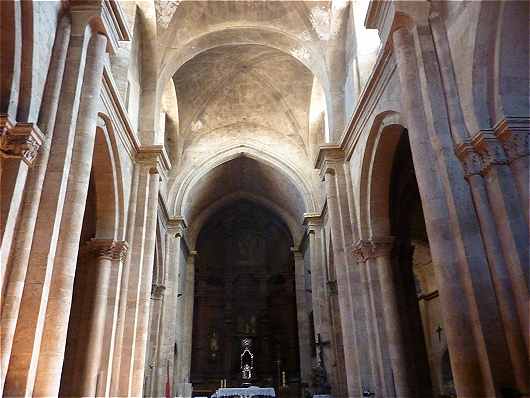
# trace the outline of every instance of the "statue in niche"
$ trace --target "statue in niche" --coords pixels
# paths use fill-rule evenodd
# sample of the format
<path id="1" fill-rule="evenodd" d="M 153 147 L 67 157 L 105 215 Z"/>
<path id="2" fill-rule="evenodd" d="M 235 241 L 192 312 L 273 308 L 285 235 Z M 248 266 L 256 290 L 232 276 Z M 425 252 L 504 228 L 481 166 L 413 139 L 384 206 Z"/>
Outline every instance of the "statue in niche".
<path id="1" fill-rule="evenodd" d="M 210 333 L 209 342 L 209 346 L 210 356 L 212 360 L 216 360 L 219 349 L 219 345 L 217 333 L 214 328 L 214 330 Z"/>

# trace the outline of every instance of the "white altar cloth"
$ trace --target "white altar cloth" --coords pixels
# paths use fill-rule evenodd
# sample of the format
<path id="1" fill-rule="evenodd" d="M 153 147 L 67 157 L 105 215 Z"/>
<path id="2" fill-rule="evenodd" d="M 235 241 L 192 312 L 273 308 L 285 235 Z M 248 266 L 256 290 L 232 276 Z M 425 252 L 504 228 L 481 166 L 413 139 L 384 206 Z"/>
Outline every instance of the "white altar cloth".
<path id="1" fill-rule="evenodd" d="M 233 388 L 221 388 L 216 391 L 210 398 L 232 397 L 236 396 L 237 397 L 251 398 L 256 396 L 261 397 L 276 397 L 274 388 L 262 388 L 254 386 L 249 387 Z"/>

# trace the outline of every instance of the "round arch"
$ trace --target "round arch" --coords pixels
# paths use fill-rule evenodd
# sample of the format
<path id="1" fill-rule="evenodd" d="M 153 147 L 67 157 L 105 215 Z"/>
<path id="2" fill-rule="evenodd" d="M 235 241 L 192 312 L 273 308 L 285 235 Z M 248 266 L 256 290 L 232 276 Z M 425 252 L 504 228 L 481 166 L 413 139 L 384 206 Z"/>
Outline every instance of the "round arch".
<path id="1" fill-rule="evenodd" d="M 111 121 L 106 114 L 98 113 L 99 119 L 96 134 L 92 166 L 94 175 L 94 180 L 96 192 L 96 202 L 97 216 L 96 231 L 98 239 L 106 239 L 123 240 L 125 235 L 125 202 L 124 193 L 123 172 L 120 164 L 116 140 Z"/>
<path id="2" fill-rule="evenodd" d="M 389 211 L 390 207 L 389 198 L 393 158 L 401 135 L 405 128 L 400 114 L 394 111 L 386 111 L 376 116 L 369 134 L 365 147 L 361 169 L 360 188 L 360 210 L 359 235 L 361 239 L 369 239 L 373 237 L 384 237 L 390 235 L 390 224 Z"/>

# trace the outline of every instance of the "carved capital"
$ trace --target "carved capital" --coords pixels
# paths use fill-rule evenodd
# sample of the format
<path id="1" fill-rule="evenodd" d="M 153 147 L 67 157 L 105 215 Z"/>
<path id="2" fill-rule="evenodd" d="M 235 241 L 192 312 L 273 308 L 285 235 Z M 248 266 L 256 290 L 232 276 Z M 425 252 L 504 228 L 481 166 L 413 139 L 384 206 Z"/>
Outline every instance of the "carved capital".
<path id="1" fill-rule="evenodd" d="M 152 298 L 155 299 L 161 299 L 163 296 L 166 288 L 164 285 L 160 284 L 152 284 L 151 295 Z"/>
<path id="2" fill-rule="evenodd" d="M 466 144 L 459 145 L 456 150 L 457 157 L 459 158 L 462 164 L 464 171 L 464 177 L 467 179 L 474 175 L 479 175 L 481 172 L 483 167 L 482 160 L 480 155 L 470 143 L 464 143 Z"/>
<path id="3" fill-rule="evenodd" d="M 380 238 L 373 238 L 370 240 L 359 240 L 353 247 L 353 254 L 358 262 L 365 262 L 370 259 L 385 256 L 389 256 L 393 247 L 394 237 L 382 237 Z"/>
<path id="4" fill-rule="evenodd" d="M 127 255 L 128 247 L 127 242 L 123 241 L 115 241 L 111 239 L 92 239 L 90 243 L 91 248 L 98 258 L 103 258 L 115 261 L 123 261 Z"/>
<path id="5" fill-rule="evenodd" d="M 353 254 L 358 262 L 361 263 L 361 262 L 365 262 L 370 258 L 372 253 L 371 246 L 370 242 L 365 240 L 360 240 L 354 244 L 353 247 Z"/>
<path id="6" fill-rule="evenodd" d="M 507 164 L 507 158 L 501 143 L 498 138 L 494 135 L 492 131 L 479 131 L 472 139 L 472 144 L 482 158 L 482 173 L 483 175 L 487 174 L 493 165 L 498 165 Z"/>
<path id="7" fill-rule="evenodd" d="M 0 115 L 0 156 L 6 158 L 18 158 L 23 160 L 28 166 L 32 165 L 44 140 L 44 136 L 38 127 L 33 123 L 18 123 L 14 125 L 12 121 L 5 115 Z"/>
<path id="8" fill-rule="evenodd" d="M 187 227 L 187 225 L 184 218 L 180 216 L 168 220 L 167 225 L 167 231 L 172 235 L 176 237 L 183 237 L 185 231 Z"/>
<path id="9" fill-rule="evenodd" d="M 494 127 L 496 137 L 500 140 L 509 162 L 511 162 L 520 158 L 529 156 L 530 152 L 529 142 L 530 122 L 530 118 L 525 117 L 519 118 L 512 117 L 504 119 Z"/>

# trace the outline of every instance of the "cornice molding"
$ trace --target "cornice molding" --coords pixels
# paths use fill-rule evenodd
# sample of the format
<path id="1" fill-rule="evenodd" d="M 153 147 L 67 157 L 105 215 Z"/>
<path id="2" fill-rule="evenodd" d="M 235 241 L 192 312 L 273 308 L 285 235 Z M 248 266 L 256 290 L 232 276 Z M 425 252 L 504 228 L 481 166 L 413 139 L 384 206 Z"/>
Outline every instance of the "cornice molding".
<path id="1" fill-rule="evenodd" d="M 71 0 L 69 4 L 72 15 L 77 17 L 76 20 L 81 23 L 85 22 L 90 24 L 93 30 L 107 37 L 107 51 L 112 54 L 116 53 L 120 41 L 129 41 L 131 37 L 124 14 L 119 3 L 114 0 Z M 81 29 L 83 27 L 78 25 Z"/>

